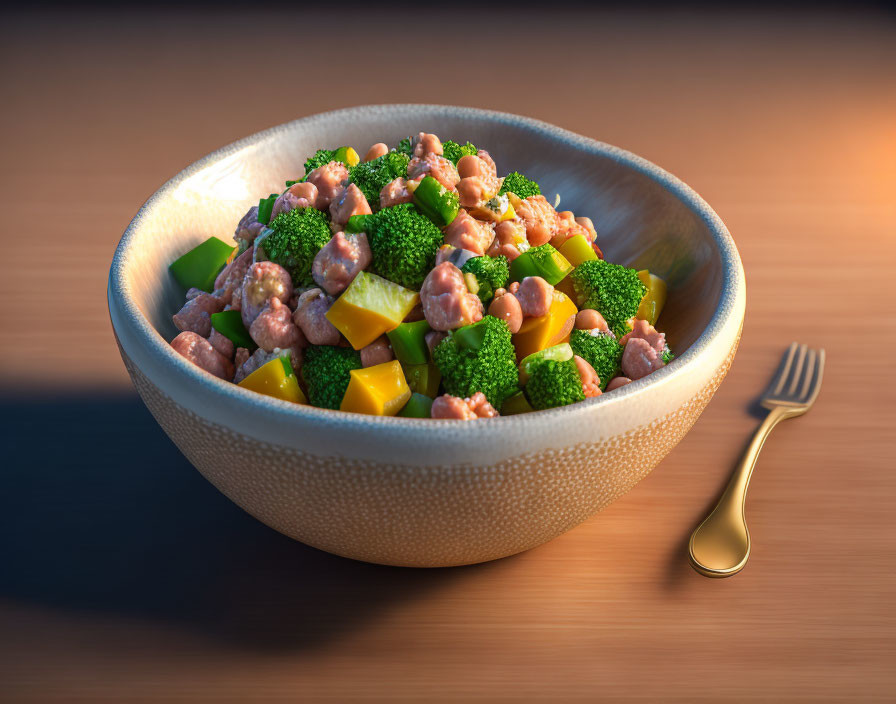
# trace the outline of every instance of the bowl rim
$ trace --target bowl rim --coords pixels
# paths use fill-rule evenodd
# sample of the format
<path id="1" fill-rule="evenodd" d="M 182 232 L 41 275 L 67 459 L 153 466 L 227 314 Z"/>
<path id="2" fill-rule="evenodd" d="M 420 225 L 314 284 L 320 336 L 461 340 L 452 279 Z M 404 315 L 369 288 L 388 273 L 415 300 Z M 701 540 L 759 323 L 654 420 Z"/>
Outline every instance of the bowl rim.
<path id="1" fill-rule="evenodd" d="M 481 419 L 464 430 L 486 433 L 496 424 L 516 424 L 520 426 L 567 417 L 571 423 L 577 416 L 643 396 L 654 387 L 681 378 L 697 369 L 701 355 L 737 312 L 736 300 L 745 288 L 745 278 L 740 257 L 732 237 L 721 219 L 702 197 L 680 179 L 644 158 L 628 151 L 540 120 L 504 112 L 468 107 L 437 104 L 398 103 L 358 105 L 314 114 L 274 126 L 223 146 L 189 165 L 163 184 L 145 201 L 126 228 L 114 252 L 108 281 L 107 298 L 112 325 L 121 346 L 113 309 L 118 311 L 136 335 L 136 342 L 188 384 L 195 384 L 252 409 L 316 425 L 337 426 L 348 431 L 381 427 L 424 427 L 431 431 L 457 427 L 454 420 L 376 416 L 318 408 L 310 405 L 290 403 L 250 391 L 206 372 L 179 355 L 152 325 L 128 294 L 130 288 L 125 276 L 131 242 L 146 216 L 185 181 L 203 169 L 245 148 L 261 144 L 301 124 L 332 121 L 367 111 L 423 111 L 422 119 L 450 112 L 452 117 L 484 120 L 521 128 L 562 141 L 591 155 L 604 157 L 630 168 L 652 180 L 681 201 L 707 228 L 718 250 L 722 266 L 721 294 L 708 324 L 686 351 L 660 370 L 606 394 L 563 407 L 509 416 Z"/>

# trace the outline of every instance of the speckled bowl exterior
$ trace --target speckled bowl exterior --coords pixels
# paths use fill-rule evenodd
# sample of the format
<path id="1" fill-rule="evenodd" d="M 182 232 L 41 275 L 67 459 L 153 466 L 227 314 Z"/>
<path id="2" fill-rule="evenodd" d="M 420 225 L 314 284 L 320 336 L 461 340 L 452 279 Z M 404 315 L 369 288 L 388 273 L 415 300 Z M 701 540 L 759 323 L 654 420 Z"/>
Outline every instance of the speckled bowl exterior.
<path id="1" fill-rule="evenodd" d="M 450 566 L 492 560 L 540 545 L 577 525 L 632 488 L 681 440 L 705 407 L 728 370 L 740 337 L 746 297 L 744 274 L 736 247 L 721 220 L 697 194 L 669 173 L 630 153 L 529 118 L 475 109 L 432 105 L 389 105 L 352 108 L 304 118 L 252 136 L 213 153 L 179 173 L 148 200 L 126 230 L 112 261 L 108 292 L 111 319 L 124 362 L 143 401 L 172 440 L 212 484 L 259 520 L 295 539 L 333 553 L 370 562 L 410 566 Z M 469 422 L 370 417 L 289 404 L 252 393 L 207 374 L 173 352 L 167 343 L 176 333 L 170 318 L 183 302 L 183 293 L 166 270 L 172 260 L 212 234 L 226 240 L 248 207 L 303 172 L 303 160 L 320 146 L 354 145 L 360 152 L 378 140 L 392 143 L 421 130 L 487 147 L 502 171 L 519 170 L 539 182 L 550 199 L 556 191 L 563 196 L 562 207 L 593 218 L 607 259 L 657 273 L 669 282 L 669 300 L 659 323 L 678 357 L 664 369 L 609 394 L 557 410 Z"/>

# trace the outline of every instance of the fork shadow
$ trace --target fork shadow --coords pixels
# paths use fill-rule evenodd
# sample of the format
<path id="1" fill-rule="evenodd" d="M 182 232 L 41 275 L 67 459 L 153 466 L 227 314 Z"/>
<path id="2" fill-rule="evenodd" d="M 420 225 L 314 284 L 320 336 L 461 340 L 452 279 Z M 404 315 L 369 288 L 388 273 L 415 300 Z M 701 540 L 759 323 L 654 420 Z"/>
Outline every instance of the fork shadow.
<path id="1" fill-rule="evenodd" d="M 371 565 L 337 557 L 293 541 L 251 518 L 203 479 L 162 432 L 135 394 L 101 394 L 35 398 L 0 393 L 0 427 L 4 428 L 2 484 L 0 495 L 0 598 L 79 612 L 119 614 L 185 625 L 207 635 L 253 649 L 302 649 L 320 644 L 358 626 L 390 603 L 409 599 L 488 565 L 462 569 L 418 570 Z"/>

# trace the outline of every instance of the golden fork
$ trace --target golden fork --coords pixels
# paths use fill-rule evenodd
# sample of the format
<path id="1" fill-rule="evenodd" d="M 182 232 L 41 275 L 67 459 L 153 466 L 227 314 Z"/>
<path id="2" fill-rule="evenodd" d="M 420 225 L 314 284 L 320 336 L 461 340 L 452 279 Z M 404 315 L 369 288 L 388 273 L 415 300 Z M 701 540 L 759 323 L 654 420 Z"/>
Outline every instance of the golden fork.
<path id="1" fill-rule="evenodd" d="M 806 345 L 792 343 L 784 357 L 775 377 L 760 400 L 761 405 L 770 411 L 757 430 L 749 446 L 737 467 L 716 507 L 692 534 L 689 543 L 689 559 L 695 570 L 707 577 L 728 577 L 742 570 L 750 555 L 751 541 L 744 514 L 745 499 L 751 476 L 764 442 L 773 428 L 782 420 L 799 416 L 807 412 L 815 402 L 821 386 L 824 368 L 825 351 L 809 349 Z"/>

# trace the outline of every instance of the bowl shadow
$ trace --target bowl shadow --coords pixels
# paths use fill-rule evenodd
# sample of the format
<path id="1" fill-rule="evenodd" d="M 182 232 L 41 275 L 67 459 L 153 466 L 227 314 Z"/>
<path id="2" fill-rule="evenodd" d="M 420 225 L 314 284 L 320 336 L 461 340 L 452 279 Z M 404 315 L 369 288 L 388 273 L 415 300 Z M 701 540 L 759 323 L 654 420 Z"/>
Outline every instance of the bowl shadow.
<path id="1" fill-rule="evenodd" d="M 337 557 L 293 541 L 252 518 L 215 489 L 185 459 L 152 418 L 136 394 L 74 394 L 55 397 L 2 393 L 0 397 L 0 425 L 4 430 L 3 490 L 0 494 L 0 597 L 16 602 L 35 603 L 71 611 L 126 615 L 179 624 L 245 648 L 293 650 L 316 646 L 358 626 L 392 602 L 401 602 L 486 566 L 421 570 L 372 565 Z"/>

